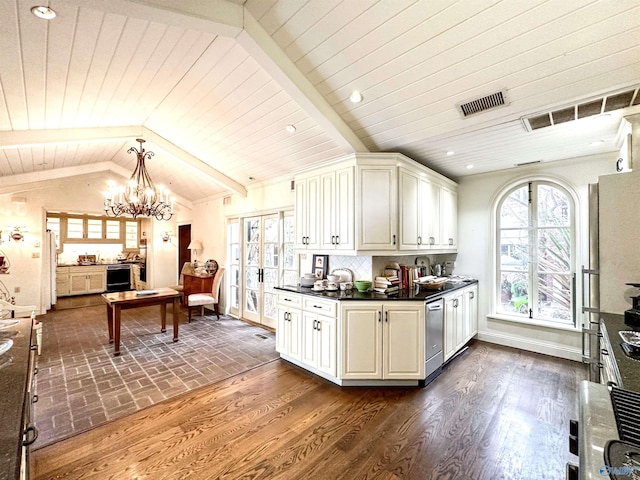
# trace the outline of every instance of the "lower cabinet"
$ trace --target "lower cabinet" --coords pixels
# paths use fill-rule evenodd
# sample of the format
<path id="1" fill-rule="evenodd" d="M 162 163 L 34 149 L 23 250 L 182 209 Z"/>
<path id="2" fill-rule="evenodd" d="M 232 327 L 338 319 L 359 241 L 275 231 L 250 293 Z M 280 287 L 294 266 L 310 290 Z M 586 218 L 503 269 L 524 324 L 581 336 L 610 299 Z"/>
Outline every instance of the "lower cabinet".
<path id="1" fill-rule="evenodd" d="M 381 303 L 367 302 L 349 303 L 342 308 L 341 317 L 341 339 L 342 349 L 340 378 L 345 379 L 396 379 L 400 380 L 417 379 L 424 379 L 424 306 L 422 302 L 407 302 L 394 301 Z"/>
<path id="2" fill-rule="evenodd" d="M 336 376 L 336 319 L 334 318 L 303 311 L 302 316 L 302 361 L 306 364 L 334 377 Z"/>
<path id="3" fill-rule="evenodd" d="M 56 295 L 60 297 L 72 295 L 78 295 L 94 293 L 101 293 L 106 291 L 106 266 L 96 265 L 98 266 L 56 267 Z"/>
<path id="4" fill-rule="evenodd" d="M 444 341 L 443 352 L 445 361 L 452 357 L 458 351 L 472 338 L 477 334 L 477 285 L 472 285 L 444 296 L 445 305 L 444 320 Z"/>
<path id="5" fill-rule="evenodd" d="M 276 335 L 276 351 L 282 354 L 287 355 L 297 360 L 301 360 L 302 356 L 301 350 L 302 346 L 301 325 L 302 316 L 300 295 L 294 294 L 286 294 L 280 293 L 277 297 L 277 312 Z"/>

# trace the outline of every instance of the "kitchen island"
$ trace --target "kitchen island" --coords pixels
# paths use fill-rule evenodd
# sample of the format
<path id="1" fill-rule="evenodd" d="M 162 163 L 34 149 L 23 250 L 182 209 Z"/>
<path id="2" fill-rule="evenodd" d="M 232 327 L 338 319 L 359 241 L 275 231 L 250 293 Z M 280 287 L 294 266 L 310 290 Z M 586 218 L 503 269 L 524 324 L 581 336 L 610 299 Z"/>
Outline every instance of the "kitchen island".
<path id="1" fill-rule="evenodd" d="M 420 385 L 425 383 L 426 344 L 436 339 L 426 338 L 425 317 L 425 303 L 442 299 L 444 307 L 444 322 L 438 342 L 444 344 L 444 361 L 452 359 L 477 332 L 477 280 L 447 283 L 438 290 L 429 290 L 422 287 L 387 295 L 374 292 L 342 291 L 315 291 L 310 288 L 295 286 L 277 287 L 277 315 L 276 348 L 282 358 L 339 385 L 368 386 L 395 386 Z"/>

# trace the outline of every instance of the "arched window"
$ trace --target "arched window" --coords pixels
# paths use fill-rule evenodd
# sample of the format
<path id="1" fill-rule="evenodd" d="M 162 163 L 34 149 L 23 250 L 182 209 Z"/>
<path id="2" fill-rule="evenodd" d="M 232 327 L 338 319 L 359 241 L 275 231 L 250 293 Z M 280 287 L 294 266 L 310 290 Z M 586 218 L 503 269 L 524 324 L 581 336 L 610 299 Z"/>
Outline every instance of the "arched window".
<path id="1" fill-rule="evenodd" d="M 574 321 L 573 307 L 573 276 L 575 269 L 575 208 L 573 199 L 567 190 L 557 184 L 546 181 L 531 181 L 512 188 L 501 197 L 497 206 L 497 286 L 496 313 L 573 325 Z"/>

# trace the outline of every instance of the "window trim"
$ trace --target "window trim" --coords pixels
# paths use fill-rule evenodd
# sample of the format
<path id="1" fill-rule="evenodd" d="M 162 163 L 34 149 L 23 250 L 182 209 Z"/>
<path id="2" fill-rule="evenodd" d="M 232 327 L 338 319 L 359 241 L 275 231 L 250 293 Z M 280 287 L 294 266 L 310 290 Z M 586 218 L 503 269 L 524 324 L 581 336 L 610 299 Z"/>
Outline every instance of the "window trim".
<path id="1" fill-rule="evenodd" d="M 492 202 L 491 221 L 492 238 L 491 243 L 491 252 L 493 259 L 493 266 L 491 286 L 490 318 L 536 326 L 556 327 L 565 330 L 577 330 L 581 328 L 581 306 L 582 300 L 578 294 L 582 289 L 582 277 L 579 273 L 580 258 L 584 257 L 583 246 L 580 240 L 579 232 L 583 231 L 582 211 L 580 197 L 572 185 L 564 179 L 540 175 L 526 175 L 512 180 L 499 189 Z M 571 232 L 572 248 L 572 258 L 571 273 L 574 277 L 574 289 L 572 301 L 574 320 L 574 324 L 557 322 L 534 316 L 531 320 L 528 316 L 497 312 L 500 300 L 500 232 L 499 228 L 500 222 L 500 209 L 506 198 L 514 191 L 530 183 L 547 184 L 558 188 L 569 196 L 573 206 L 572 215 L 572 221 L 573 227 Z"/>

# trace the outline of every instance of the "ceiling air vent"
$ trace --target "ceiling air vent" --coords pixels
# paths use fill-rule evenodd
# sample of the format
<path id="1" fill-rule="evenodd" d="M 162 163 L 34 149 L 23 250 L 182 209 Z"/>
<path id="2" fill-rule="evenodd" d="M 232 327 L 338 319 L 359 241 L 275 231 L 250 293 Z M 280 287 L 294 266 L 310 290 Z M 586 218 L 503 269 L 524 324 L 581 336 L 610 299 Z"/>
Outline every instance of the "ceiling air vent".
<path id="1" fill-rule="evenodd" d="M 555 110 L 536 114 L 522 118 L 523 123 L 527 131 L 531 131 L 600 114 L 640 104 L 640 87 L 635 87 L 608 93 L 600 97 L 582 100 L 572 105 L 566 105 Z"/>
<path id="2" fill-rule="evenodd" d="M 456 104 L 463 117 L 467 117 L 488 110 L 508 105 L 506 94 L 506 90 L 501 90 L 501 91 L 462 103 Z"/>

